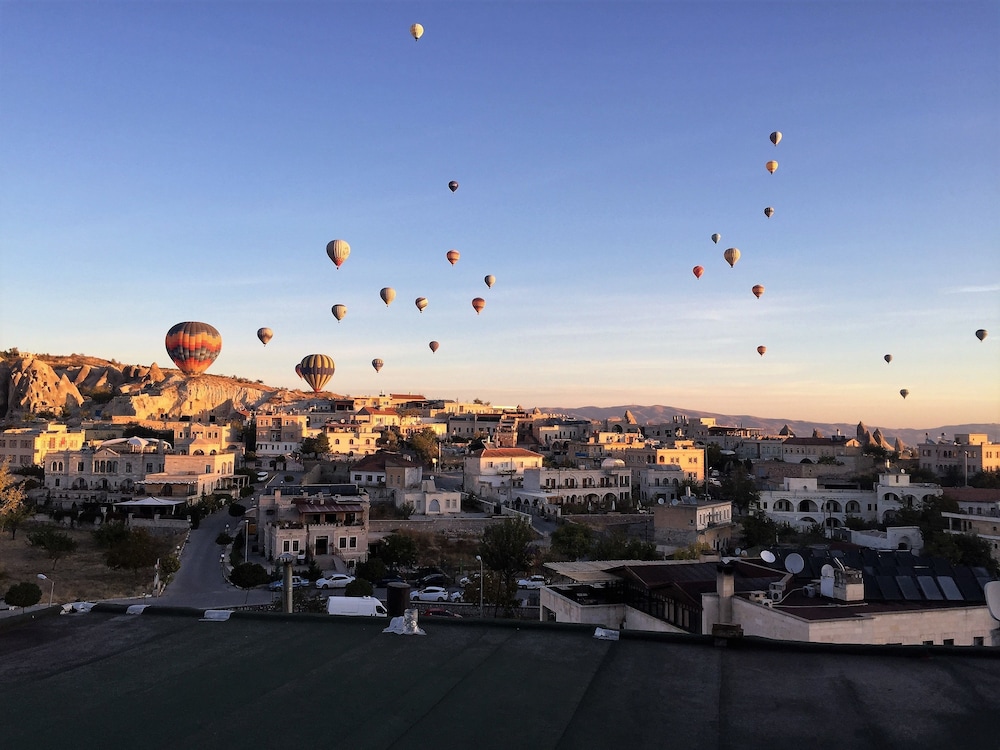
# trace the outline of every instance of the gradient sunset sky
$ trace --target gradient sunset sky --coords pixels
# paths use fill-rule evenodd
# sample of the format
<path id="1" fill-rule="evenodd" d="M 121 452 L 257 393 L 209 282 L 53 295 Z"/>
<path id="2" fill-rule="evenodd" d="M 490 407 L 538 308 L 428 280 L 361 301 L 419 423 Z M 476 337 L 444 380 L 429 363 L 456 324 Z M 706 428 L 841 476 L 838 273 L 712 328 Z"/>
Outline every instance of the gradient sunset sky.
<path id="1" fill-rule="evenodd" d="M 662 404 L 712 412 L 911 428 L 1000 420 L 1000 9 L 996 2 L 475 2 L 90 2 L 0 1 L 0 250 L 0 349 L 97 356 L 132 364 L 171 365 L 163 345 L 167 328 L 184 319 L 209 322 L 223 334 L 223 351 L 209 371 L 299 389 L 293 366 L 307 353 L 329 354 L 338 366 L 327 390 L 348 395 L 398 392 L 520 406 Z M 324 251 L 334 237 L 349 241 L 353 253 L 338 271 Z M 261 325 L 275 330 L 266 348 L 255 337 Z M 378 296 L 385 285 L 398 292 L 388 309 Z M 733 268 L 722 257 L 729 246 L 743 255 Z M 349 309 L 340 323 L 329 312 L 339 302 Z M 419 42 L 408 31 L 417 21 L 426 29 Z M 444 256 L 453 247 L 462 255 L 453 267 Z M 477 295 L 487 302 L 478 316 L 470 303 Z"/>

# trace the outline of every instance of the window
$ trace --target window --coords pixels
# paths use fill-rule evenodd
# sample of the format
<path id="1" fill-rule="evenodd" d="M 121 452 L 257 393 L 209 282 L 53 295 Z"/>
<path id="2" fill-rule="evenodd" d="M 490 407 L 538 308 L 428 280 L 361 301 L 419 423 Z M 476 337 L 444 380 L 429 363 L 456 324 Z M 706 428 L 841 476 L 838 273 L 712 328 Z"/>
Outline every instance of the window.
<path id="1" fill-rule="evenodd" d="M 290 551 L 290 541 L 288 540 L 284 540 L 283 543 L 283 552 L 287 552 L 286 553 Z"/>
<path id="2" fill-rule="evenodd" d="M 953 646 L 954 644 L 954 640 L 955 639 L 952 638 L 948 639 L 944 639 L 943 644 L 943 645 L 948 646 Z"/>
<path id="3" fill-rule="evenodd" d="M 357 537 L 353 536 L 349 538 L 349 545 L 351 549 L 356 549 L 357 547 Z"/>
<path id="4" fill-rule="evenodd" d="M 347 538 L 343 537 L 341 537 L 338 541 L 338 547 L 341 549 L 346 549 L 347 547 Z"/>
<path id="5" fill-rule="evenodd" d="M 983 646 L 984 644 L 984 639 L 982 636 L 978 636 L 973 638 L 973 645 L 976 646 Z"/>
<path id="6" fill-rule="evenodd" d="M 292 540 L 292 551 L 297 552 L 299 551 L 299 540 Z"/>

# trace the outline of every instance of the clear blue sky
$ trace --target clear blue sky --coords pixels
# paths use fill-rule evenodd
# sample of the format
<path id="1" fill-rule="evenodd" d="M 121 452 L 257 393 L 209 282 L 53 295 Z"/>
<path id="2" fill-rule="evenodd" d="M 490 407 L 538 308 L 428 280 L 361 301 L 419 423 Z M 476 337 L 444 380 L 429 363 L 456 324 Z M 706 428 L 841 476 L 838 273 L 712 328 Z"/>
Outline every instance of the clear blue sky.
<path id="1" fill-rule="evenodd" d="M 58 354 L 83 353 L 138 364 L 170 365 L 163 343 L 167 328 L 184 319 L 212 323 L 225 341 L 211 372 L 300 388 L 293 366 L 307 353 L 329 354 L 338 368 L 327 389 L 347 395 L 400 392 L 513 405 L 667 404 L 693 410 L 910 428 L 1000 420 L 1000 8 L 995 2 L 265 2 L 0 2 L 0 347 Z M 337 271 L 324 246 L 335 237 L 349 241 L 353 254 Z M 388 310 L 377 295 L 384 285 L 399 294 Z M 721 257 L 733 245 L 743 253 L 733 269 Z M 275 330 L 267 348 L 254 337 L 261 325 Z M 335 302 L 349 307 L 339 324 L 329 312 Z M 414 21 L 426 27 L 418 43 L 408 33 Z M 469 303 L 478 295 L 488 304 L 478 317 Z M 463 255 L 453 268 L 444 257 L 452 247 Z M 412 302 L 420 295 L 431 303 L 421 315 Z M 980 327 L 995 333 L 983 343 L 973 335 Z M 774 129 L 785 136 L 776 148 L 767 138 Z"/>

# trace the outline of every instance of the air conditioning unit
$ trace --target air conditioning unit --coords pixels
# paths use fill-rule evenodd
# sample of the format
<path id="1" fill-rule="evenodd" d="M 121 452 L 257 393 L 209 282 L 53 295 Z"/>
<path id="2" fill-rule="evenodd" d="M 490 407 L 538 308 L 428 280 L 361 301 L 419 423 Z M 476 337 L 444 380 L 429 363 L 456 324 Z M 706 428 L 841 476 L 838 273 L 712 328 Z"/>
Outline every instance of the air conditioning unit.
<path id="1" fill-rule="evenodd" d="M 779 601 L 785 596 L 785 583 L 782 581 L 778 581 L 769 583 L 769 596 L 772 601 Z"/>
<path id="2" fill-rule="evenodd" d="M 761 601 L 762 605 L 768 608 L 772 608 L 774 603 L 771 599 L 765 599 Z"/>
<path id="3" fill-rule="evenodd" d="M 769 603 L 768 593 L 764 591 L 750 591 L 749 594 L 749 600 L 754 603 Z"/>
<path id="4" fill-rule="evenodd" d="M 814 598 L 819 595 L 819 587 L 815 584 L 807 584 L 804 588 L 804 592 L 807 597 Z"/>

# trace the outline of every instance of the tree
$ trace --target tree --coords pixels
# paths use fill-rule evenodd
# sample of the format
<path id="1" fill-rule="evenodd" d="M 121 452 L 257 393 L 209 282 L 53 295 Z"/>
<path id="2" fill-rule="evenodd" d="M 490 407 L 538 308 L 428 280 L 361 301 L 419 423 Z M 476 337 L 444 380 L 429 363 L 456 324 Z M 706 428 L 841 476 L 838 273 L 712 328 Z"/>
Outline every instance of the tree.
<path id="1" fill-rule="evenodd" d="M 331 447 L 329 438 L 327 434 L 324 432 L 318 435 L 315 442 L 315 453 L 318 455 L 326 454 L 330 452 Z"/>
<path id="2" fill-rule="evenodd" d="M 722 497 L 731 501 L 734 507 L 738 508 L 741 513 L 746 513 L 750 507 L 755 507 L 760 499 L 759 491 L 757 490 L 753 480 L 746 473 L 742 464 L 738 464 L 735 469 L 726 474 L 721 483 Z"/>
<path id="3" fill-rule="evenodd" d="M 9 466 L 9 461 L 1 461 L 0 466 L 0 532 L 10 529 L 14 540 L 17 528 L 28 517 L 28 511 L 25 500 L 25 492 L 22 484 L 12 476 Z"/>
<path id="4" fill-rule="evenodd" d="M 256 587 L 267 583 L 270 578 L 267 572 L 260 564 L 247 562 L 236 565 L 232 570 L 230 574 L 230 582 L 234 585 L 246 591 L 245 603 L 248 600 L 249 590 Z"/>
<path id="5" fill-rule="evenodd" d="M 55 569 L 58 560 L 76 550 L 78 543 L 66 533 L 50 529 L 40 530 L 28 533 L 28 542 L 31 546 L 44 549 L 53 563 L 51 568 Z"/>
<path id="6" fill-rule="evenodd" d="M 483 532 L 480 550 L 484 565 L 498 575 L 494 590 L 497 607 L 502 606 L 509 610 L 513 604 L 513 592 L 516 592 L 516 578 L 519 573 L 528 569 L 531 563 L 528 547 L 533 535 L 531 527 L 520 519 L 508 517 L 499 523 L 488 526 Z"/>
<path id="7" fill-rule="evenodd" d="M 371 596 L 374 592 L 373 586 L 371 582 L 363 578 L 355 578 L 355 580 L 347 584 L 344 591 L 344 595 L 354 597 Z"/>
<path id="8" fill-rule="evenodd" d="M 969 483 L 970 487 L 995 489 L 1000 488 L 1000 471 L 980 471 L 969 478 Z"/>
<path id="9" fill-rule="evenodd" d="M 104 556 L 108 567 L 115 569 L 130 569 L 135 576 L 141 569 L 154 566 L 161 553 L 160 546 L 147 530 L 141 528 L 128 531 L 127 537 L 110 548 Z"/>
<path id="10" fill-rule="evenodd" d="M 36 604 L 40 601 L 42 593 L 39 586 L 31 582 L 21 582 L 10 587 L 4 595 L 4 600 L 8 605 L 21 607 L 23 609 Z"/>
<path id="11" fill-rule="evenodd" d="M 418 553 L 415 539 L 407 534 L 393 533 L 384 539 L 380 556 L 384 563 L 390 568 L 403 567 L 411 567 L 416 564 Z"/>
<path id="12" fill-rule="evenodd" d="M 594 546 L 592 554 L 595 559 L 608 560 L 655 560 L 660 558 L 653 543 L 634 538 L 629 538 L 625 532 L 619 529 L 598 540 Z"/>
<path id="13" fill-rule="evenodd" d="M 426 465 L 430 465 L 438 455 L 439 445 L 436 434 L 432 428 L 427 427 L 417 433 L 414 433 L 410 438 L 409 445 L 420 461 Z"/>
<path id="14" fill-rule="evenodd" d="M 588 557 L 593 545 L 593 533 L 591 528 L 583 524 L 570 522 L 562 525 L 551 533 L 551 548 L 554 554 L 563 559 L 574 561 Z"/>
<path id="15" fill-rule="evenodd" d="M 228 514 L 233 517 L 241 517 L 246 514 L 247 509 L 244 505 L 237 503 L 233 503 L 228 506 Z"/>
<path id="16" fill-rule="evenodd" d="M 777 543 L 779 535 L 778 524 L 762 513 L 748 515 L 741 519 L 744 546 L 749 548 L 756 547 L 767 547 Z"/>

